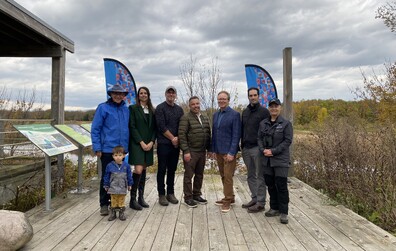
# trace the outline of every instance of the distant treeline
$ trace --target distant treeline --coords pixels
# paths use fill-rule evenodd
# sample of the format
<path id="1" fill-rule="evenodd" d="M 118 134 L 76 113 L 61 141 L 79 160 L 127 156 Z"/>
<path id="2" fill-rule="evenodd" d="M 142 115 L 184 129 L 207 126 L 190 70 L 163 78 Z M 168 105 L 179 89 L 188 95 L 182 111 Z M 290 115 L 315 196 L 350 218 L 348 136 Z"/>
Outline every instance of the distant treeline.
<path id="1" fill-rule="evenodd" d="M 335 118 L 354 117 L 362 119 L 370 123 L 375 122 L 378 118 L 379 113 L 378 112 L 377 107 L 367 100 L 356 101 L 334 100 L 336 99 L 320 100 L 317 99 L 313 100 L 304 100 L 293 103 L 293 112 L 294 124 L 297 126 L 308 126 L 314 123 L 321 123 L 325 121 L 325 119 L 330 117 Z M 95 110 L 89 110 L 85 111 L 65 111 L 65 121 L 92 121 L 94 116 Z M 51 119 L 51 110 L 41 110 L 39 111 L 35 110 L 28 113 L 30 113 L 27 118 L 44 119 Z M 240 111 L 243 109 L 241 105 L 235 108 Z"/>
<path id="2" fill-rule="evenodd" d="M 367 100 L 356 101 L 334 100 L 336 99 L 320 100 L 316 99 L 314 100 L 304 100 L 293 103 L 293 116 L 294 124 L 298 126 L 308 126 L 314 123 L 322 123 L 328 118 L 345 118 L 350 117 L 359 118 L 371 123 L 375 122 L 378 118 L 378 114 L 377 107 Z"/>

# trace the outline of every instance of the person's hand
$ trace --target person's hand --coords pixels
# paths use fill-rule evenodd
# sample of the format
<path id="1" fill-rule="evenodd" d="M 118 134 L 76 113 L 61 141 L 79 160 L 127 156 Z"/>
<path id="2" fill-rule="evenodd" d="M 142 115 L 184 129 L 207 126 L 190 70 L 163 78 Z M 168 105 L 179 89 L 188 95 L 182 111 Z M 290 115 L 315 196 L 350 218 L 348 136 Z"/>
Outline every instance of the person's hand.
<path id="1" fill-rule="evenodd" d="M 95 151 L 95 155 L 99 158 L 101 158 L 102 154 L 102 152 L 101 151 L 97 151 L 96 153 Z"/>
<path id="2" fill-rule="evenodd" d="M 171 140 L 171 141 L 173 145 L 173 146 L 178 147 L 179 141 L 177 136 L 175 137 Z"/>
<path id="3" fill-rule="evenodd" d="M 265 149 L 263 152 L 264 156 L 268 157 L 272 157 L 273 156 L 272 151 L 271 149 Z"/>
<path id="4" fill-rule="evenodd" d="M 107 192 L 109 188 L 110 187 L 104 187 L 105 191 Z"/>
<path id="5" fill-rule="evenodd" d="M 128 186 L 128 191 L 131 191 L 132 187 L 130 186 Z"/>
<path id="6" fill-rule="evenodd" d="M 230 162 L 234 160 L 234 156 L 229 154 L 228 154 L 224 157 L 224 161 L 226 162 Z"/>
<path id="7" fill-rule="evenodd" d="M 147 145 L 143 142 L 145 141 L 141 141 L 140 144 L 140 145 L 143 150 L 143 151 L 147 151 Z"/>
<path id="8" fill-rule="evenodd" d="M 189 162 L 191 159 L 191 154 L 190 153 L 186 153 L 185 155 L 184 153 L 184 161 Z"/>
<path id="9" fill-rule="evenodd" d="M 152 148 L 154 144 L 154 142 L 150 141 L 147 145 L 147 151 L 150 151 Z"/>

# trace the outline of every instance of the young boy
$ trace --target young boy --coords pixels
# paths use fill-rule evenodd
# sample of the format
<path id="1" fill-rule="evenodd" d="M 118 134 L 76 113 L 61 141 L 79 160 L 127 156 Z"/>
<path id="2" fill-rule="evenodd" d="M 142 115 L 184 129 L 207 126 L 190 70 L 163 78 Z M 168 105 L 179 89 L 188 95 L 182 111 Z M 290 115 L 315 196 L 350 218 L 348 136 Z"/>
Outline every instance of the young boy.
<path id="1" fill-rule="evenodd" d="M 106 166 L 106 170 L 104 176 L 104 188 L 111 197 L 111 211 L 108 220 L 113 221 L 116 217 L 116 210 L 119 211 L 119 219 L 122 221 L 127 220 L 124 213 L 125 209 L 125 197 L 127 193 L 127 190 L 130 191 L 133 184 L 132 175 L 130 165 L 123 161 L 125 157 L 125 152 L 123 146 L 116 146 L 112 152 L 112 156 L 114 160 Z"/>

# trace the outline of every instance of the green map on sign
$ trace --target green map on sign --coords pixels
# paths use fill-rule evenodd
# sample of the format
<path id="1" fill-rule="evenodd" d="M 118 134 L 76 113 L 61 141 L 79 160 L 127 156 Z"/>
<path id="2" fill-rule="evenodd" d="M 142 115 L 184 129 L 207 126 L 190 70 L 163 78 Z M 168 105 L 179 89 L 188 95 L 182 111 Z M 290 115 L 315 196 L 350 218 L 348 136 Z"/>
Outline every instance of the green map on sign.
<path id="1" fill-rule="evenodd" d="M 70 124 L 66 125 L 55 125 L 56 128 L 81 145 L 85 147 L 88 146 L 92 145 L 90 133 L 80 126 L 76 124 Z"/>

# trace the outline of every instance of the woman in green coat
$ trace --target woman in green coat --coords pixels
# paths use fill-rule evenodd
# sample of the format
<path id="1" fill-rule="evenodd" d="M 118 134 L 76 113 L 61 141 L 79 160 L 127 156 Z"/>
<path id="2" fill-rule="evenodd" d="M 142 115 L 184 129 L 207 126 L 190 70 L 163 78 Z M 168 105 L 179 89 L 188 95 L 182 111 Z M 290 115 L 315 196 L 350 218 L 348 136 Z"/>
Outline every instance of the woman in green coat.
<path id="1" fill-rule="evenodd" d="M 137 210 L 142 210 L 142 207 L 148 208 L 149 206 L 144 199 L 144 194 L 146 175 L 146 167 L 153 165 L 153 150 L 156 134 L 156 124 L 154 114 L 154 109 L 150 97 L 150 90 L 146 87 L 140 87 L 138 90 L 138 95 L 136 104 L 129 107 L 130 114 L 129 127 L 130 134 L 129 145 L 129 164 L 134 165 L 135 167 L 133 173 L 133 181 L 134 181 L 131 192 L 130 208 Z M 136 199 L 137 189 L 139 191 L 138 202 Z"/>

